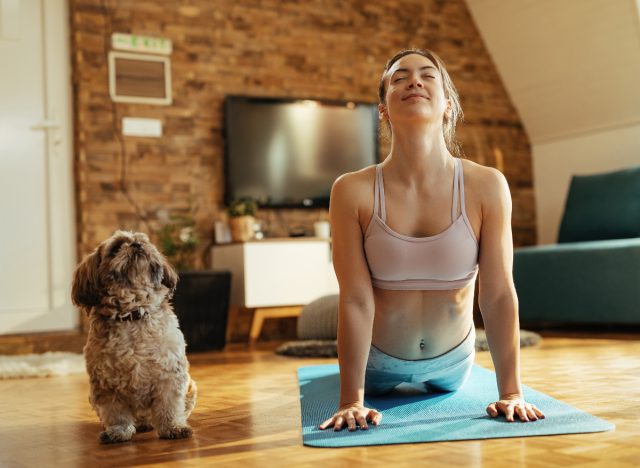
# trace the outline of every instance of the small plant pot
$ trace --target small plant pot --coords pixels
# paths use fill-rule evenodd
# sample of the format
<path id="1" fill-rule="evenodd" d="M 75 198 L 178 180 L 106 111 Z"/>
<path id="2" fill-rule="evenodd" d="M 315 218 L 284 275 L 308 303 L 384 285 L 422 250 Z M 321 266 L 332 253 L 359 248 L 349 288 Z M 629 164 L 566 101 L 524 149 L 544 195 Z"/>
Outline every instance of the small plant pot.
<path id="1" fill-rule="evenodd" d="M 254 235 L 254 229 L 253 227 L 256 219 L 252 216 L 240 216 L 236 217 L 230 217 L 229 222 L 231 233 L 232 240 L 235 242 L 245 242 L 253 239 Z"/>

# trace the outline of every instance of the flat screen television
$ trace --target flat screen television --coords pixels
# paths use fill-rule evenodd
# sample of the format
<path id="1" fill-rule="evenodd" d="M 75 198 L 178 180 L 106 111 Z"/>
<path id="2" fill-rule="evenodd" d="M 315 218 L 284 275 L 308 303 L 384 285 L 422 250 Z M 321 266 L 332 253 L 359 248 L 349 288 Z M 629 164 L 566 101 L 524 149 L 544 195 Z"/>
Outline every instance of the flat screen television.
<path id="1" fill-rule="evenodd" d="M 375 104 L 304 99 L 290 99 L 238 96 L 226 96 L 225 104 L 225 201 L 227 205 L 233 200 L 245 197 L 253 198 L 262 207 L 284 208 L 305 207 L 328 207 L 331 186 L 338 176 L 376 163 L 378 150 L 378 121 L 377 108 Z"/>

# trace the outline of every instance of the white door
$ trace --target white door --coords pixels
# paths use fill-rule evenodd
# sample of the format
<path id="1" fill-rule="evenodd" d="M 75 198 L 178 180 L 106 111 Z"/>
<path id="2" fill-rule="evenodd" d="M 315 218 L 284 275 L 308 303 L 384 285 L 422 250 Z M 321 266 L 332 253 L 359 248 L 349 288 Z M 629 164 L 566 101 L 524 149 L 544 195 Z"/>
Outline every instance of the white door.
<path id="1" fill-rule="evenodd" d="M 77 326 L 78 316 L 70 302 L 70 287 L 72 271 L 75 263 L 71 137 L 70 74 L 68 13 L 66 0 L 0 0 L 0 334 L 72 329 Z"/>

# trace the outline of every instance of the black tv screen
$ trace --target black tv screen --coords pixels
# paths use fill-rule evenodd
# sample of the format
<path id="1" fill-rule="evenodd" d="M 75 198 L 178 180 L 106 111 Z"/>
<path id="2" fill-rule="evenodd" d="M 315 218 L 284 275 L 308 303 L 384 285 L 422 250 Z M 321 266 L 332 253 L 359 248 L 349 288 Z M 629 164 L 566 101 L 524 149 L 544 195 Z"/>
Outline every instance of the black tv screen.
<path id="1" fill-rule="evenodd" d="M 342 174 L 360 169 L 376 162 L 378 149 L 377 141 L 378 125 L 377 106 L 373 104 L 313 100 L 307 99 L 281 99 L 240 96 L 226 96 L 225 101 L 225 172 L 226 178 L 225 201 L 228 205 L 233 200 L 249 196 L 264 207 L 328 207 L 331 187 L 336 178 Z"/>

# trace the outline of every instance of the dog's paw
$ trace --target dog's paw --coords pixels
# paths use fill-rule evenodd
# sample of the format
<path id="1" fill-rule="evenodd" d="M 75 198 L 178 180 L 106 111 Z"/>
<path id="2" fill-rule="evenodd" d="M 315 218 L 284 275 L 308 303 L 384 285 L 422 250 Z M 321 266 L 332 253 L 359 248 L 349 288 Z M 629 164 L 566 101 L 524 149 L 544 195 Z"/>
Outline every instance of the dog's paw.
<path id="1" fill-rule="evenodd" d="M 188 438 L 192 436 L 193 432 L 192 428 L 188 426 L 176 426 L 178 427 L 173 427 L 163 431 L 159 432 L 159 437 L 162 439 L 179 439 Z"/>
<path id="2" fill-rule="evenodd" d="M 133 434 L 130 431 L 114 430 L 111 429 L 100 432 L 99 439 L 100 443 L 105 444 L 110 444 L 126 442 L 131 440 Z"/>
<path id="3" fill-rule="evenodd" d="M 153 430 L 153 426 L 150 424 L 138 424 L 140 425 L 136 425 L 136 433 L 142 433 L 149 432 Z"/>

